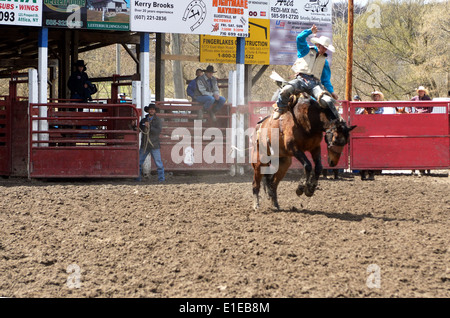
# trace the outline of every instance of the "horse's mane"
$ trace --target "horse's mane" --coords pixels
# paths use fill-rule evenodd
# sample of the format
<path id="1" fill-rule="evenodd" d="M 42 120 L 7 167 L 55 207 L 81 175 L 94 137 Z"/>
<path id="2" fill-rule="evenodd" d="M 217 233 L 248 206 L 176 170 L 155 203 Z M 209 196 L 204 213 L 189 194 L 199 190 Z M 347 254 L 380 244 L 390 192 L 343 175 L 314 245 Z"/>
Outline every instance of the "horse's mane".
<path id="1" fill-rule="evenodd" d="M 290 109 L 297 124 L 302 126 L 307 133 L 311 132 L 311 124 L 309 116 L 309 112 L 310 108 L 316 109 L 320 116 L 321 111 L 317 101 L 313 99 L 309 94 L 303 93 L 298 92 L 291 95 L 288 104 L 289 109 Z"/>

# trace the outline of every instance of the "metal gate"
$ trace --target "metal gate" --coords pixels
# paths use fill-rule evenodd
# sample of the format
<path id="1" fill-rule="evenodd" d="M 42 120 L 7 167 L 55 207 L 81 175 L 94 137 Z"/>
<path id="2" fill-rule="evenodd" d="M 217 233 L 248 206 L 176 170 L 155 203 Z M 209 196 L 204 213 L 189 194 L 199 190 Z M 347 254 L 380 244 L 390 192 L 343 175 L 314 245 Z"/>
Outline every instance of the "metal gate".
<path id="1" fill-rule="evenodd" d="M 138 125 L 139 117 L 139 111 L 132 104 L 87 104 L 65 103 L 50 103 L 46 104 L 30 104 L 30 128 L 29 132 L 30 144 L 30 154 L 29 177 L 44 178 L 56 177 L 61 178 L 74 177 L 78 178 L 89 177 L 102 177 L 127 178 L 139 176 L 139 131 L 133 128 Z M 39 116 L 39 107 L 46 107 L 47 116 Z M 42 128 L 48 125 L 48 129 Z M 46 123 L 40 126 L 39 123 Z"/>
<path id="2" fill-rule="evenodd" d="M 205 113 L 202 120 L 197 119 L 199 110 L 203 108 L 201 104 L 184 101 L 157 101 L 156 104 L 160 112 L 156 115 L 163 120 L 163 129 L 160 137 L 161 149 L 161 155 L 165 171 L 196 171 L 219 170 L 228 170 L 234 161 L 230 156 L 227 146 L 227 139 L 229 132 L 231 113 L 230 104 L 224 104 L 223 108 L 216 113 L 217 122 L 212 122 L 209 115 Z M 154 165 L 151 169 L 155 170 Z"/>
<path id="3" fill-rule="evenodd" d="M 350 102 L 350 116 L 351 124 L 359 126 L 351 132 L 351 145 L 350 160 L 352 169 L 366 169 L 377 170 L 386 169 L 390 170 L 431 169 L 446 169 L 450 167 L 450 135 L 449 102 L 406 102 Z M 397 107 L 406 107 L 445 107 L 445 113 L 434 113 L 374 114 L 359 115 L 355 113 L 357 108 L 378 107 L 384 107 L 385 111 Z"/>
<path id="4" fill-rule="evenodd" d="M 9 96 L 0 96 L 0 175 L 9 176 L 27 176 L 27 166 L 28 150 L 27 146 L 28 136 L 28 122 L 27 118 L 28 96 L 19 96 L 18 91 L 19 84 L 28 85 L 28 74 L 13 72 L 9 83 Z"/>
<path id="5" fill-rule="evenodd" d="M 10 139 L 11 133 L 11 127 L 10 104 L 8 96 L 0 96 L 0 175 L 9 176 L 11 169 L 11 149 L 10 145 L 11 143 Z"/>

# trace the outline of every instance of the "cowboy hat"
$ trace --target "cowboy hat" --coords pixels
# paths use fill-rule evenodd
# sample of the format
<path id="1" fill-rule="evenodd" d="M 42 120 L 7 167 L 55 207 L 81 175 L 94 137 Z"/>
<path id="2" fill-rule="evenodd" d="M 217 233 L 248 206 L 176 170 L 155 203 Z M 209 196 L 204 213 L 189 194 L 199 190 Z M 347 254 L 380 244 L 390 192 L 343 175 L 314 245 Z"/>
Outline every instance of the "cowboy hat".
<path id="1" fill-rule="evenodd" d="M 75 66 L 78 66 L 76 67 L 81 66 L 86 67 L 87 64 L 85 64 L 84 60 L 78 60 L 75 62 Z"/>
<path id="2" fill-rule="evenodd" d="M 205 72 L 209 72 L 214 73 L 217 71 L 214 71 L 214 67 L 211 65 L 210 65 L 204 70 L 202 71 Z"/>
<path id="3" fill-rule="evenodd" d="M 156 110 L 157 109 L 155 104 L 154 103 L 150 103 L 149 105 L 144 107 L 144 111 L 148 113 L 151 108 L 152 110 L 152 108 Z"/>
<path id="4" fill-rule="evenodd" d="M 429 94 L 427 89 L 423 86 L 419 86 L 416 90 L 417 94 L 419 91 L 424 91 L 427 96 Z"/>
<path id="5" fill-rule="evenodd" d="M 326 49 L 332 51 L 330 52 L 335 52 L 335 48 L 334 47 L 331 43 L 331 39 L 325 36 L 321 36 L 320 38 L 314 37 L 310 41 L 314 44 L 319 44 L 325 47 Z"/>
<path id="6" fill-rule="evenodd" d="M 382 92 L 378 91 L 373 91 L 371 94 L 372 98 L 374 95 L 379 95 L 383 100 L 384 98 L 384 96 Z"/>

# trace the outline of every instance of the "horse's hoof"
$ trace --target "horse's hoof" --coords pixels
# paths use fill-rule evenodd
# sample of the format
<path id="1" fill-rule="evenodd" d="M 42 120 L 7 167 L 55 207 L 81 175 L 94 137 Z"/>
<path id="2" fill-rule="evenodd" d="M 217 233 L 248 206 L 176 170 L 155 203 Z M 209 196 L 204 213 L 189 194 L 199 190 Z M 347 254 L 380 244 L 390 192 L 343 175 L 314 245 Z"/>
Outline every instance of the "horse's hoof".
<path id="1" fill-rule="evenodd" d="M 308 198 L 309 197 L 313 196 L 316 187 L 314 186 L 309 186 L 305 187 L 305 194 Z"/>
<path id="2" fill-rule="evenodd" d="M 299 186 L 296 191 L 297 196 L 301 196 L 304 192 L 304 188 L 302 185 L 301 187 Z"/>

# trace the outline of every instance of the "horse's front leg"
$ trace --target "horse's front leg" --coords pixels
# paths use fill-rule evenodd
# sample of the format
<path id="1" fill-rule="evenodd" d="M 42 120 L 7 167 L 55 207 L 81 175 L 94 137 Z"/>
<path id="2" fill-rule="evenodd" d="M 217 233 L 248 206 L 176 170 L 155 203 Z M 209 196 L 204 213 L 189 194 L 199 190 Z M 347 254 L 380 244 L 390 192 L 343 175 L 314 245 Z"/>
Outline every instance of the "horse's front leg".
<path id="1" fill-rule="evenodd" d="M 298 150 L 293 152 L 295 158 L 300 161 L 300 162 L 304 167 L 306 179 L 306 183 L 301 184 L 303 183 L 300 182 L 296 191 L 296 194 L 299 196 L 303 194 L 306 190 L 306 185 L 309 181 L 311 177 L 312 167 L 311 163 L 308 159 L 303 151 Z"/>
<path id="2" fill-rule="evenodd" d="M 277 194 L 278 186 L 283 178 L 284 178 L 292 162 L 291 157 L 279 157 L 279 163 L 277 171 L 272 175 L 268 175 L 266 181 L 267 186 L 268 184 L 268 193 L 270 198 L 272 202 L 272 206 L 278 210 L 281 209 L 278 202 L 278 198 Z"/>
<path id="3" fill-rule="evenodd" d="M 257 163 L 253 164 L 254 171 L 254 175 L 252 187 L 253 193 L 253 206 L 256 211 L 259 207 L 259 196 L 261 181 L 262 177 L 261 172 L 260 163 Z"/>
<path id="4" fill-rule="evenodd" d="M 323 169 L 323 167 L 321 161 L 321 150 L 320 146 L 319 146 L 315 148 L 310 152 L 312 156 L 314 163 L 314 174 L 309 176 L 306 181 L 305 195 L 309 196 L 313 195 L 318 184 L 318 181 Z"/>

